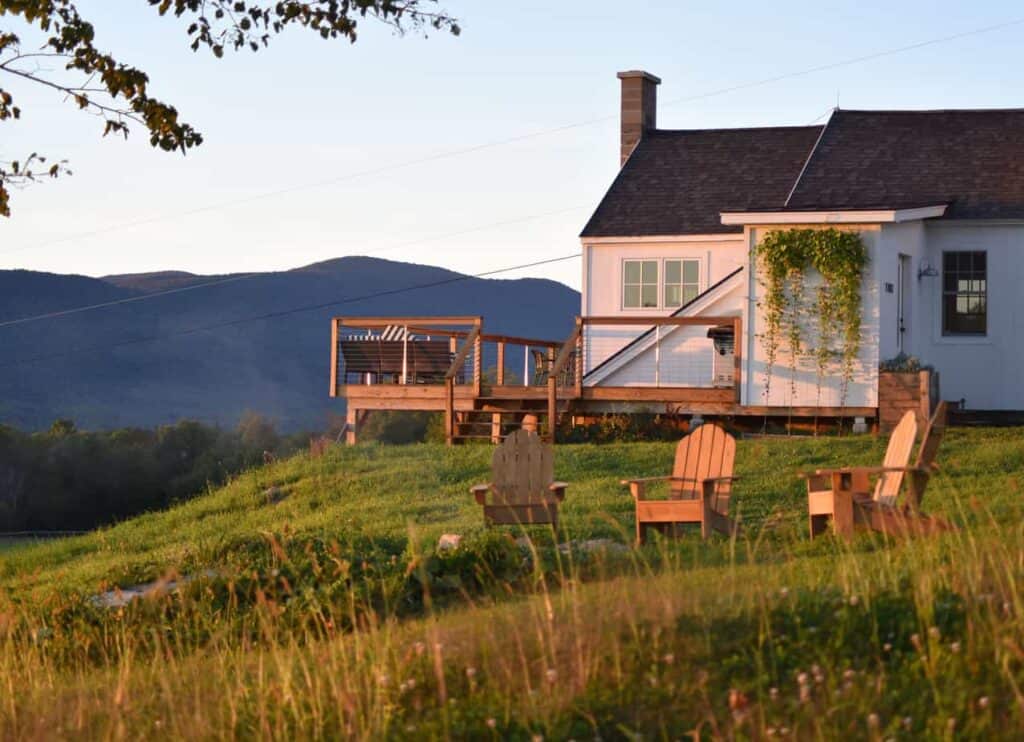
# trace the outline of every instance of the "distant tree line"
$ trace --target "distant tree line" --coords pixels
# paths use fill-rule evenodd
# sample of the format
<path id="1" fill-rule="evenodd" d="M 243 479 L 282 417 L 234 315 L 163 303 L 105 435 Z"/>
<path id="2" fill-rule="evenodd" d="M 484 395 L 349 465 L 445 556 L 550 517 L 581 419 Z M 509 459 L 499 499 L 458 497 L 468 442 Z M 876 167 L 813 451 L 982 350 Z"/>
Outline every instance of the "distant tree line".
<path id="1" fill-rule="evenodd" d="M 127 429 L 99 432 L 79 432 L 71 420 L 57 420 L 46 433 L 27 433 L 0 425 L 0 532 L 47 530 L 86 530 L 190 498 L 224 482 L 232 475 L 276 457 L 288 455 L 309 443 L 309 434 L 279 436 L 271 420 L 248 412 L 233 431 L 186 420 L 153 430 Z"/>

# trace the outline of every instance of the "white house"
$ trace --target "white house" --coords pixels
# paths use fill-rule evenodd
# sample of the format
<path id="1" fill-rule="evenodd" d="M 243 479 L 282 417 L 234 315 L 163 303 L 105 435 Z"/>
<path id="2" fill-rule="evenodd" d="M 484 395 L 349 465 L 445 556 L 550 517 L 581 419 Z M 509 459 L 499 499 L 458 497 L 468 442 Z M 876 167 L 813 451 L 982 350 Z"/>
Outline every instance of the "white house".
<path id="1" fill-rule="evenodd" d="M 740 344 L 740 407 L 878 407 L 878 363 L 904 352 L 939 371 L 942 397 L 979 410 L 1024 410 L 1024 257 L 1024 110 L 854 111 L 836 109 L 824 126 L 662 131 L 656 127 L 657 77 L 642 71 L 619 72 L 622 88 L 621 169 L 581 234 L 583 252 L 582 317 L 636 317 L 636 325 L 585 326 L 584 387 L 708 387 L 731 382 L 733 343 Z M 859 355 L 848 385 L 835 368 L 823 377 L 805 358 L 790 369 L 784 348 L 769 380 L 765 347 L 764 282 L 753 249 L 772 231 L 833 228 L 859 233 L 869 259 L 861 284 L 862 323 Z M 643 321 L 666 315 L 740 317 L 741 338 L 699 326 L 653 327 Z"/>

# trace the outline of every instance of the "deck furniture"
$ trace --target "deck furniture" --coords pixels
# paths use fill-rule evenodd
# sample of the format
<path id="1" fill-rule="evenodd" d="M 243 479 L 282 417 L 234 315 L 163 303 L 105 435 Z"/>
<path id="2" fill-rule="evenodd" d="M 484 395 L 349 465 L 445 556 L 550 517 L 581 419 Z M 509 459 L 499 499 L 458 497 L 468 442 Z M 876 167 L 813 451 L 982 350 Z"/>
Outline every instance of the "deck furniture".
<path id="1" fill-rule="evenodd" d="M 635 502 L 636 538 L 638 544 L 646 543 L 646 529 L 653 527 L 667 535 L 675 531 L 677 524 L 700 524 L 702 537 L 707 538 L 712 528 L 726 534 L 733 534 L 738 527 L 728 516 L 732 484 L 737 479 L 733 475 L 735 452 L 735 439 L 720 426 L 708 423 L 701 426 L 681 440 L 677 447 L 672 475 L 623 480 L 622 484 L 629 487 Z M 646 499 L 646 485 L 657 482 L 668 482 L 669 494 L 668 499 Z"/>
<path id="2" fill-rule="evenodd" d="M 441 382 L 451 363 L 452 355 L 447 341 L 421 339 L 395 340 L 355 337 L 340 345 L 346 381 L 353 375 L 357 383 L 388 384 L 400 384 L 404 369 L 407 382 L 413 384 L 428 384 Z"/>
<path id="3" fill-rule="evenodd" d="M 937 407 L 927 426 L 913 467 L 908 464 L 918 428 L 914 411 L 906 412 L 891 436 L 882 467 L 850 467 L 817 470 L 813 475 L 807 475 L 810 536 L 814 538 L 825 530 L 831 518 L 836 533 L 846 539 L 851 538 L 857 529 L 866 527 L 892 536 L 939 532 L 953 527 L 943 519 L 921 513 L 920 507 L 930 476 L 937 468 L 935 460 L 946 426 L 947 406 L 943 401 Z M 899 495 L 906 481 L 906 491 L 900 506 Z M 870 486 L 871 477 L 877 477 L 873 491 Z"/>
<path id="4" fill-rule="evenodd" d="M 553 448 L 543 443 L 534 430 L 521 429 L 509 434 L 495 450 L 492 459 L 492 482 L 471 487 L 471 492 L 482 507 L 486 525 L 522 525 L 549 524 L 557 530 L 558 505 L 563 501 L 568 484 L 553 480 Z"/>

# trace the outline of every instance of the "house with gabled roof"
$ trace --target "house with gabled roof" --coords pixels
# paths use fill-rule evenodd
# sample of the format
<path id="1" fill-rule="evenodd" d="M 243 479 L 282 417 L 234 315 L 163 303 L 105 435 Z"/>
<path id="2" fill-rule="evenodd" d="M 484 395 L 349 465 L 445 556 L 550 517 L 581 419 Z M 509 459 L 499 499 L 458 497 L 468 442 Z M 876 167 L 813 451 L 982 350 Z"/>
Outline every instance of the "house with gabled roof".
<path id="1" fill-rule="evenodd" d="M 1016 381 L 1024 371 L 1017 283 L 1024 275 L 1024 110 L 854 111 L 836 109 L 822 126 L 665 131 L 656 127 L 658 78 L 643 71 L 622 72 L 621 169 L 583 231 L 583 315 L 656 316 L 740 316 L 744 329 L 740 405 L 777 408 L 879 406 L 879 363 L 903 353 L 937 369 L 943 397 L 983 410 L 1024 410 L 1024 390 Z M 855 371 L 847 385 L 835 373 L 822 380 L 805 358 L 791 368 L 775 368 L 777 383 L 769 383 L 764 343 L 763 282 L 755 256 L 757 244 L 771 231 L 825 228 L 856 231 L 865 244 L 869 259 L 863 275 L 861 340 Z M 653 343 L 595 330 L 585 361 L 585 384 L 632 384 L 649 375 Z M 661 342 L 662 367 L 674 351 Z M 700 372 L 687 365 L 676 370 L 679 377 Z M 670 367 L 658 382 L 675 381 Z"/>
<path id="2" fill-rule="evenodd" d="M 926 416 L 940 398 L 957 402 L 961 410 L 1024 411 L 1023 301 L 1020 286 L 1024 280 L 1024 110 L 865 111 L 835 109 L 824 125 L 667 131 L 657 127 L 657 77 L 643 71 L 621 72 L 620 170 L 583 229 L 581 310 L 570 338 L 537 340 L 490 334 L 479 317 L 336 318 L 333 324 L 331 394 L 347 400 L 351 441 L 363 414 L 374 409 L 443 410 L 448 438 L 499 438 L 528 414 L 542 416 L 542 431 L 604 413 L 661 413 L 742 420 L 851 419 L 884 424 L 909 407 Z M 839 244 L 858 260 L 854 283 L 821 273 Z M 815 244 L 815 264 L 805 271 L 782 270 L 784 251 L 798 244 Z M 908 373 L 894 373 L 889 361 L 916 357 L 924 370 L 902 361 Z M 841 329 L 820 308 L 846 306 Z"/>

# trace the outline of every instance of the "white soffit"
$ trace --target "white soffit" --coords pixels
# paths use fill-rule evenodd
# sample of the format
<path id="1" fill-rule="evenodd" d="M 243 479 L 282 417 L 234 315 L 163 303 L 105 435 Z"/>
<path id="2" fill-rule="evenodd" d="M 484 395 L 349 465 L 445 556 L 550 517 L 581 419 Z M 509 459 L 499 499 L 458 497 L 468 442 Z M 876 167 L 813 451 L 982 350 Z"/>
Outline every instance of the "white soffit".
<path id="1" fill-rule="evenodd" d="M 819 224 L 895 223 L 942 217 L 947 208 L 947 203 L 931 206 L 903 209 L 850 210 L 846 211 L 812 211 L 740 212 L 721 212 L 721 221 L 725 225 Z"/>

